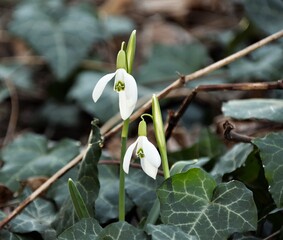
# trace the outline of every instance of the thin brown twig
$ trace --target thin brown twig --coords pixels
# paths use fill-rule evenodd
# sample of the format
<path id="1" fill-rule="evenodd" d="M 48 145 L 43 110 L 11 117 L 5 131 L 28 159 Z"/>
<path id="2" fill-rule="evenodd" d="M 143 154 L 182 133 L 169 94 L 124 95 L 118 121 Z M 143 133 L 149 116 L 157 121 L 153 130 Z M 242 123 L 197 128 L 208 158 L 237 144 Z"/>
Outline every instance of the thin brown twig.
<path id="1" fill-rule="evenodd" d="M 165 97 L 173 90 L 182 87 L 186 83 L 190 81 L 194 80 L 209 73 L 218 69 L 242 57 L 263 46 L 282 37 L 283 37 L 283 29 L 247 47 L 246 48 L 231 55 L 206 67 L 184 77 L 179 78 L 166 88 L 156 95 L 159 100 Z M 151 99 L 147 102 L 132 115 L 130 119 L 131 122 L 137 119 L 141 114 L 150 109 L 151 105 Z M 122 128 L 122 123 L 117 125 L 117 126 L 106 132 L 102 132 L 105 140 L 106 140 L 118 132 Z"/>
<path id="2" fill-rule="evenodd" d="M 251 141 L 255 138 L 246 135 L 240 134 L 236 132 L 235 133 L 235 128 L 228 120 L 226 121 L 225 121 L 223 125 L 224 131 L 224 135 L 225 139 L 229 140 L 230 141 L 238 142 L 251 143 Z"/>
<path id="3" fill-rule="evenodd" d="M 197 92 L 193 90 L 183 101 L 181 105 L 177 111 L 176 112 L 172 111 L 169 112 L 168 121 L 167 125 L 165 128 L 165 135 L 166 141 L 169 139 L 172 133 L 178 122 L 179 121 L 194 98 L 196 96 Z"/>
<path id="4" fill-rule="evenodd" d="M 3 145 L 6 145 L 9 141 L 9 140 L 13 138 L 17 124 L 18 119 L 19 107 L 18 95 L 17 94 L 16 89 L 13 83 L 8 79 L 4 79 L 4 81 L 9 92 L 10 97 L 11 101 L 11 108 L 10 117 L 6 133 L 6 135 L 3 141 Z"/>
<path id="5" fill-rule="evenodd" d="M 270 240 L 274 237 L 280 234 L 281 230 L 279 230 L 275 232 L 269 236 L 263 239 L 264 240 Z"/>
<path id="6" fill-rule="evenodd" d="M 170 111 L 168 122 L 165 132 L 166 140 L 168 140 L 177 124 L 180 119 L 185 112 L 189 105 L 197 94 L 197 93 L 201 92 L 218 91 L 232 90 L 247 91 L 264 90 L 279 89 L 283 89 L 283 80 L 277 80 L 279 81 L 264 83 L 240 83 L 220 84 L 202 85 L 198 86 L 192 90 L 191 91 L 189 95 L 183 100 L 183 102 L 179 108 L 176 112 Z M 236 137 L 235 132 L 228 132 L 227 130 L 227 139 L 232 140 L 232 138 L 238 139 L 239 141 L 240 137 L 241 136 L 237 136 Z M 249 142 L 251 140 L 245 139 Z"/>
<path id="7" fill-rule="evenodd" d="M 68 171 L 79 163 L 85 154 L 87 148 L 84 148 L 79 155 L 78 155 L 67 164 L 58 171 L 45 182 L 23 201 L 21 202 L 17 208 L 4 219 L 0 222 L 0 230 L 16 216 L 29 204 L 35 199 L 43 192 L 47 190 L 54 182 L 62 176 Z"/>
<path id="8" fill-rule="evenodd" d="M 279 89 L 283 89 L 283 81 L 281 78 L 280 80 L 272 82 L 267 82 L 247 83 L 239 83 L 217 84 L 205 85 L 201 85 L 195 88 L 195 91 L 199 92 L 218 91 L 228 90 L 239 91 L 249 91 L 266 90 Z"/>

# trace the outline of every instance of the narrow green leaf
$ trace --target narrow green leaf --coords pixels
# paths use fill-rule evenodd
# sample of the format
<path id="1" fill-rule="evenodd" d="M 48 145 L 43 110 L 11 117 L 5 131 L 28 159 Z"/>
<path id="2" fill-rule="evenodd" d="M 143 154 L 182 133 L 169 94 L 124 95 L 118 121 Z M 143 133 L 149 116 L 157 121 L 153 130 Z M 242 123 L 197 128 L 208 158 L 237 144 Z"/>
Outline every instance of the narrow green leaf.
<path id="1" fill-rule="evenodd" d="M 283 100 L 279 99 L 250 99 L 246 100 L 232 100 L 228 102 L 223 104 L 222 109 L 225 116 L 232 117 L 236 119 L 250 119 L 252 118 L 264 120 L 268 120 L 281 123 L 283 122 Z"/>
<path id="2" fill-rule="evenodd" d="M 221 184 L 217 186 L 215 180 L 209 174 L 202 170 L 197 168 L 188 170 L 186 173 L 177 174 L 165 181 L 158 190 L 158 195 L 161 205 L 161 210 L 160 212 L 163 223 L 178 226 L 186 233 L 190 235 L 195 235 L 199 239 L 221 240 L 226 239 L 234 232 L 243 232 L 255 230 L 257 225 L 257 213 L 255 204 L 253 198 L 252 192 L 249 190 L 240 182 L 235 181 Z"/>
<path id="3" fill-rule="evenodd" d="M 80 193 L 85 203 L 89 213 L 91 217 L 94 217 L 95 213 L 94 209 L 95 203 L 96 198 L 97 200 L 100 184 L 99 186 L 97 164 L 101 154 L 101 144 L 102 142 L 100 132 L 96 121 L 92 121 L 92 129 L 90 137 L 88 149 L 86 154 L 83 159 L 79 170 L 77 182 L 76 186 Z"/>
<path id="4" fill-rule="evenodd" d="M 117 222 L 112 224 L 111 224 L 104 228 L 99 235 L 97 239 L 100 240 L 124 240 L 128 239 L 135 240 L 146 240 L 147 238 L 145 233 L 141 230 L 134 227 L 126 222 Z"/>
<path id="5" fill-rule="evenodd" d="M 127 46 L 126 52 L 127 58 L 128 73 L 130 73 L 131 74 L 133 69 L 135 53 L 136 49 L 136 30 L 133 30 L 131 34 L 128 41 Z"/>
<path id="6" fill-rule="evenodd" d="M 96 219 L 90 218 L 85 218 L 76 223 L 72 226 L 67 229 L 62 233 L 58 236 L 58 240 L 95 240 L 98 235 L 101 231 L 102 229 Z"/>
<path id="7" fill-rule="evenodd" d="M 57 208 L 60 210 L 66 200 L 69 199 L 68 183 L 67 183 L 69 178 L 71 178 L 73 179 L 77 177 L 78 167 L 78 165 L 67 172 L 59 179 L 54 183 L 51 186 L 48 190 L 48 191 L 46 195 L 47 199 L 52 199 L 56 205 Z"/>
<path id="8" fill-rule="evenodd" d="M 282 186 L 283 178 L 282 172 L 283 170 L 283 133 L 271 133 L 264 137 L 253 140 L 253 143 L 259 148 L 260 154 L 264 168 L 265 176 L 270 186 L 269 190 L 278 208 L 279 207 L 283 207 L 283 184 Z"/>
<path id="9" fill-rule="evenodd" d="M 198 237 L 189 235 L 182 231 L 182 229 L 178 227 L 171 225 L 164 225 L 166 224 L 156 226 L 151 224 L 148 224 L 146 228 L 147 234 L 148 232 L 151 236 L 151 239 L 154 240 L 197 240 L 197 238 Z"/>
<path id="10" fill-rule="evenodd" d="M 87 209 L 83 199 L 82 199 L 81 195 L 72 179 L 70 178 L 68 181 L 68 185 L 70 194 L 74 208 L 76 213 L 79 218 L 80 219 L 85 218 L 89 218 L 90 216 L 90 215 Z"/>

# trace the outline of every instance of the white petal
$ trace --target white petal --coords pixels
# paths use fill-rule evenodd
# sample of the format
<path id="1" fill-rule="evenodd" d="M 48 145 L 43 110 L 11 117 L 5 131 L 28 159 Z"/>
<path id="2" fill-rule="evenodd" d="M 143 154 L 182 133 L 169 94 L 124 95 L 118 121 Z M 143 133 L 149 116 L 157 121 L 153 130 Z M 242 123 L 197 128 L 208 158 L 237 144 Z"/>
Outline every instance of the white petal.
<path id="1" fill-rule="evenodd" d="M 157 150 L 153 144 L 149 142 L 146 136 L 140 136 L 138 139 L 137 149 L 138 151 L 141 147 L 143 150 L 144 156 L 145 157 L 141 159 L 141 165 L 143 170 L 146 174 L 154 179 L 155 179 L 158 171 L 158 168 L 161 164 L 161 159 L 159 154 Z"/>
<path id="2" fill-rule="evenodd" d="M 134 149 L 138 141 L 137 139 L 134 143 L 129 146 L 125 154 L 123 161 L 123 168 L 124 172 L 128 173 L 131 159 Z"/>
<path id="3" fill-rule="evenodd" d="M 95 103 L 98 99 L 99 99 L 105 87 L 110 80 L 115 76 L 116 72 L 115 73 L 111 73 L 106 75 L 101 78 L 100 78 L 95 87 L 92 94 L 92 97 Z"/>
<path id="4" fill-rule="evenodd" d="M 144 158 L 142 158 L 141 161 L 141 165 L 143 170 L 146 174 L 154 179 L 156 179 L 157 171 L 158 173 L 158 168 L 154 167 L 153 165 Z"/>
<path id="5" fill-rule="evenodd" d="M 125 120 L 129 118 L 131 114 L 132 113 L 128 107 L 127 102 L 126 95 L 125 91 L 120 91 L 119 94 L 119 104 L 120 114 L 122 119 Z"/>
<path id="6" fill-rule="evenodd" d="M 133 76 L 127 73 L 125 73 L 124 78 L 125 85 L 125 89 L 127 101 L 128 107 L 132 113 L 136 105 L 137 100 L 138 98 L 138 94 L 137 85 L 135 80 Z"/>
<path id="7" fill-rule="evenodd" d="M 122 68 L 120 68 L 116 70 L 115 83 L 115 85 L 118 81 L 122 81 L 124 84 L 125 74 L 127 74 L 126 70 Z"/>
<path id="8" fill-rule="evenodd" d="M 154 145 L 150 142 L 148 140 L 145 136 L 143 140 L 143 149 L 145 157 L 145 161 L 149 162 L 152 165 L 157 168 L 161 165 L 161 158 L 159 154 L 159 153 Z"/>

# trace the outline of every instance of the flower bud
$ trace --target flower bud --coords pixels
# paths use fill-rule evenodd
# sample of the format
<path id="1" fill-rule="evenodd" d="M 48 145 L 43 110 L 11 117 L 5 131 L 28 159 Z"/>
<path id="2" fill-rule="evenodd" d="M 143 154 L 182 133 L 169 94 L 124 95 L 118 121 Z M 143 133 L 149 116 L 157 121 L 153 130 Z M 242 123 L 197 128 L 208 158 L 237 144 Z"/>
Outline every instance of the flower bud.
<path id="1" fill-rule="evenodd" d="M 143 120 L 141 121 L 140 121 L 138 129 L 138 136 L 147 136 L 147 126 L 145 121 Z"/>
<path id="2" fill-rule="evenodd" d="M 128 67 L 127 69 L 127 64 L 126 53 L 123 48 L 124 48 L 124 46 L 125 42 L 122 42 L 121 46 L 121 50 L 118 52 L 116 62 L 116 67 L 117 69 L 121 69 L 121 68 L 126 70 L 127 72 Z"/>

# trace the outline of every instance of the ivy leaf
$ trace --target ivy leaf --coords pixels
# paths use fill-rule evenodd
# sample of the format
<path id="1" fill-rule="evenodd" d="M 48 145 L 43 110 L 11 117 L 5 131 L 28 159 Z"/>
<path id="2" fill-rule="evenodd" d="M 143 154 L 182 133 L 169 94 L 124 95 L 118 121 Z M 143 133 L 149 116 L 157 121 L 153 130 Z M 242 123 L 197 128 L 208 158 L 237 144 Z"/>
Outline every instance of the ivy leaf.
<path id="1" fill-rule="evenodd" d="M 231 173 L 232 172 L 243 165 L 245 162 L 248 156 L 253 150 L 253 144 L 241 143 L 233 146 L 225 155 L 221 157 L 211 172 L 212 175 L 216 175 L 220 174 L 222 176 L 227 173 Z"/>
<path id="2" fill-rule="evenodd" d="M 109 15 L 104 21 L 104 26 L 110 34 L 111 35 L 120 35 L 130 34 L 133 29 L 135 29 L 135 27 L 134 22 L 129 18 L 124 16 L 118 15 L 120 16 Z"/>
<path id="3" fill-rule="evenodd" d="M 251 20 L 255 23 L 257 27 L 261 29 L 264 32 L 268 34 L 272 34 L 282 29 L 283 27 L 283 18 L 282 14 L 283 8 L 283 2 L 280 0 L 251 0 L 247 1 L 243 1 L 245 8 L 246 11 Z"/>
<path id="4" fill-rule="evenodd" d="M 262 138 L 258 138 L 251 141 L 259 148 L 260 154 L 264 168 L 265 176 L 270 186 L 269 190 L 278 208 L 279 207 L 283 207 L 283 184 L 282 186 L 283 178 L 282 172 L 283 170 L 283 166 L 282 162 L 283 156 L 283 133 L 272 133 Z"/>
<path id="5" fill-rule="evenodd" d="M 83 159 L 79 170 L 78 177 L 76 185 L 85 203 L 89 213 L 92 218 L 95 214 L 94 208 L 95 204 L 95 200 L 97 199 L 99 191 L 98 171 L 97 166 L 98 161 L 101 155 L 101 142 L 102 142 L 101 138 L 100 131 L 95 120 L 92 123 L 92 130 L 90 138 L 89 145 L 87 152 Z"/>
<path id="6" fill-rule="evenodd" d="M 95 207 L 96 211 L 95 215 L 99 222 L 104 223 L 110 220 L 118 218 L 118 200 L 119 178 L 118 173 L 119 171 L 117 167 L 118 166 L 100 165 L 98 166 L 99 174 L 99 181 L 101 186 L 98 197 L 95 203 Z M 126 194 L 126 211 L 128 211 L 132 208 L 133 204 L 129 199 L 129 198 Z"/>
<path id="7" fill-rule="evenodd" d="M 102 230 L 98 237 L 98 240 L 123 240 L 127 239 L 136 240 L 146 240 L 147 238 L 145 234 L 142 230 L 136 228 L 126 222 L 115 222 L 117 223 L 110 224 Z"/>
<path id="8" fill-rule="evenodd" d="M 75 222 L 75 213 L 73 207 L 72 200 L 71 202 L 70 196 L 64 203 L 61 207 L 54 222 L 53 221 L 52 225 L 56 230 L 57 234 L 59 234 L 63 232 L 68 228 L 72 226 Z M 66 187 L 67 189 L 67 186 Z"/>
<path id="9" fill-rule="evenodd" d="M 53 204 L 50 202 L 46 200 L 39 198 L 30 203 L 15 219 L 11 221 L 10 228 L 11 232 L 21 233 L 38 232 L 42 234 L 47 231 L 47 230 L 52 229 L 51 224 L 55 218 L 56 214 L 55 208 Z M 25 192 L 24 197 L 28 196 L 30 193 L 30 191 L 26 191 L 28 192 Z"/>
<path id="10" fill-rule="evenodd" d="M 271 81 L 272 80 L 278 80 L 281 76 L 281 70 L 283 66 L 283 55 L 282 44 L 273 44 L 259 49 L 251 54 L 248 58 L 242 58 L 234 62 L 229 65 L 229 73 L 230 77 L 234 80 L 241 81 L 249 81 L 252 77 L 252 79 L 267 80 Z"/>
<path id="11" fill-rule="evenodd" d="M 156 226 L 151 224 L 148 224 L 146 228 L 147 233 L 149 233 L 150 234 L 152 238 L 150 239 L 155 240 L 196 240 L 198 239 L 194 236 L 189 235 L 184 232 L 178 227 L 171 225 L 164 225 L 166 224 Z"/>
<path id="12" fill-rule="evenodd" d="M 46 100 L 45 102 L 40 109 L 38 118 L 43 124 L 47 124 L 53 126 L 61 126 L 66 128 L 69 127 L 74 127 L 78 125 L 80 121 L 79 112 L 80 114 L 79 110 L 76 105 L 72 104 L 56 102 L 52 100 Z M 55 114 L 50 114 L 53 113 Z"/>
<path id="13" fill-rule="evenodd" d="M 24 236 L 21 236 L 21 235 L 10 232 L 9 231 L 4 229 L 5 230 L 1 230 L 0 235 L 0 239 L 3 240 L 30 240 L 32 239 Z"/>
<path id="14" fill-rule="evenodd" d="M 148 212 L 149 212 L 157 196 L 156 195 L 156 189 L 161 183 L 163 179 L 162 177 L 158 176 L 157 176 L 156 180 L 147 177 L 143 171 L 138 169 L 131 169 L 129 173 L 126 178 L 125 186 L 127 195 L 128 195 L 133 202 L 144 210 Z"/>
<path id="15" fill-rule="evenodd" d="M 153 82 L 160 83 L 165 80 L 171 80 L 177 78 L 177 72 L 184 74 L 190 73 L 200 68 L 206 63 L 208 62 L 209 58 L 205 49 L 203 45 L 197 42 L 192 44 L 170 46 L 162 45 L 157 45 L 153 47 L 152 53 L 146 64 L 141 67 L 137 79 L 143 84 L 148 84 L 152 87 Z"/>
<path id="16" fill-rule="evenodd" d="M 257 229 L 257 213 L 251 190 L 249 190 L 240 182 L 235 181 L 226 183 L 222 183 L 217 186 L 216 181 L 207 173 L 203 170 L 196 168 L 189 170 L 185 173 L 176 174 L 164 182 L 158 190 L 158 196 L 160 200 L 161 208 L 160 213 L 163 223 L 178 226 L 187 234 L 196 236 L 200 239 L 207 239 L 218 240 L 227 239 L 233 232 L 243 232 Z"/>
<path id="17" fill-rule="evenodd" d="M 232 100 L 222 105 L 222 110 L 225 116 L 232 117 L 236 119 L 250 119 L 252 118 L 264 120 L 268 120 L 281 123 L 283 122 L 283 100 L 277 99 L 250 99 L 246 100 Z"/>
<path id="18" fill-rule="evenodd" d="M 79 153 L 79 144 L 75 141 L 66 139 L 51 145 L 49 141 L 44 136 L 30 133 L 21 136 L 2 150 L 2 157 L 4 164 L 0 171 L 0 181 L 15 192 L 20 186 L 19 182 L 33 176 L 50 176 L 67 163 Z"/>
<path id="19" fill-rule="evenodd" d="M 186 172 L 188 170 L 192 168 L 200 168 L 206 164 L 210 161 L 210 158 L 206 157 L 202 157 L 204 158 L 194 159 L 195 160 L 178 161 L 174 164 L 172 166 L 170 170 L 170 175 L 172 176 L 178 173 Z"/>
<path id="20" fill-rule="evenodd" d="M 59 3 L 55 4 L 50 1 L 25 1 L 17 7 L 13 14 L 13 19 L 9 28 L 11 32 L 27 41 L 36 51 L 44 57 L 50 66 L 53 72 L 59 80 L 65 79 L 80 63 L 87 54 L 91 46 L 96 40 L 101 39 L 102 33 L 98 22 L 94 15 L 85 9 L 78 6 L 74 6 L 66 7 L 58 1 Z"/>
<path id="21" fill-rule="evenodd" d="M 90 218 L 85 218 L 76 223 L 72 226 L 64 231 L 63 233 L 58 236 L 58 240 L 82 240 L 80 239 L 87 240 L 91 240 L 96 239 L 96 238 L 101 231 L 102 229 L 96 219 Z"/>
<path id="22" fill-rule="evenodd" d="M 11 80 L 15 86 L 22 88 L 26 90 L 30 90 L 34 88 L 34 84 L 32 83 L 31 72 L 28 68 L 20 65 L 4 65 L 0 64 L 0 81 L 5 79 L 7 80 Z"/>
<path id="23" fill-rule="evenodd" d="M 69 178 L 73 178 L 73 179 L 77 177 L 78 168 L 76 167 L 74 167 L 63 175 L 63 176 L 54 183 L 51 186 L 48 190 L 46 197 L 49 199 L 51 199 L 55 202 L 58 209 L 60 209 L 63 205 L 67 198 L 69 198 L 69 194 L 68 190 L 67 181 Z"/>

